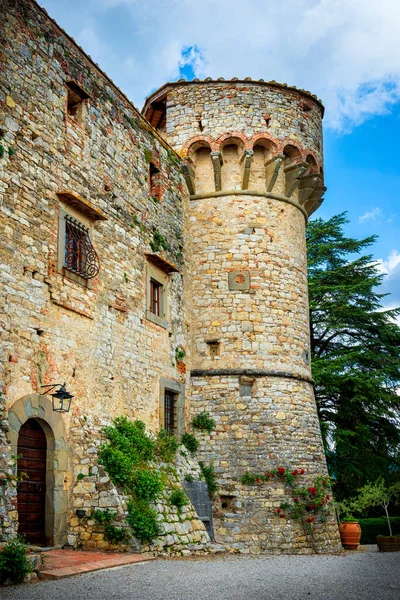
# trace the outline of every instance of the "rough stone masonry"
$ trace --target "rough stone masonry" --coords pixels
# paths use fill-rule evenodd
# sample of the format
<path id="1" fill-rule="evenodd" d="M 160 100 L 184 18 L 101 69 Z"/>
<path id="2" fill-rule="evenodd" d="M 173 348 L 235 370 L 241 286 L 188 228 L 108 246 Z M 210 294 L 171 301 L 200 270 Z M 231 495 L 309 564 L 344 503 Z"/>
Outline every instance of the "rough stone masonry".
<path id="1" fill-rule="evenodd" d="M 213 512 L 216 540 L 234 552 L 307 552 L 307 542 L 299 525 L 279 519 L 274 512 L 285 494 L 276 484 L 262 489 L 241 485 L 240 478 L 248 470 L 263 470 L 281 465 L 306 468 L 310 476 L 326 471 L 310 369 L 305 232 L 307 217 L 319 207 L 324 193 L 322 157 L 322 104 L 308 92 L 272 82 L 246 80 L 177 82 L 165 85 L 147 99 L 142 115 L 84 51 L 32 0 L 4 0 L 0 8 L 0 337 L 1 341 L 0 518 L 2 540 L 14 537 L 18 530 L 18 491 L 15 479 L 19 432 L 31 418 L 41 424 L 47 442 L 45 513 L 46 543 L 108 547 L 89 519 L 80 522 L 75 510 L 109 506 L 124 514 L 124 494 L 111 485 L 96 458 L 103 426 L 119 415 L 142 419 L 150 429 L 171 428 L 178 437 L 189 428 L 192 416 L 206 410 L 218 425 L 212 434 L 199 434 L 199 458 L 214 465 L 218 486 Z M 181 519 L 160 500 L 160 521 L 164 520 L 164 535 L 152 548 L 154 552 L 204 551 L 209 545 L 209 536 L 190 505 Z M 69 413 L 55 413 L 42 385 L 64 382 L 74 396 Z M 334 522 L 320 538 L 321 550 L 336 548 L 339 540 Z M 177 474 L 199 474 L 197 462 L 181 460 Z"/>

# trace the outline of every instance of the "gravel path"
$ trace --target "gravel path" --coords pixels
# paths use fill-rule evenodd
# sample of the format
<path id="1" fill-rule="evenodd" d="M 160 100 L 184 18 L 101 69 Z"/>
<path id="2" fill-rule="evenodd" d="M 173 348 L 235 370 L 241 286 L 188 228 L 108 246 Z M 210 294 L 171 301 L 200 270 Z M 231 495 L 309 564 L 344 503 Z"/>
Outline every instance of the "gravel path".
<path id="1" fill-rule="evenodd" d="M 159 560 L 92 573 L 57 581 L 48 581 L 1 589 L 2 600 L 106 600 L 112 599 L 125 600 L 325 600 L 400 600 L 400 553 L 357 552 L 326 556 L 267 556 L 256 558 L 238 556 L 188 560 Z"/>

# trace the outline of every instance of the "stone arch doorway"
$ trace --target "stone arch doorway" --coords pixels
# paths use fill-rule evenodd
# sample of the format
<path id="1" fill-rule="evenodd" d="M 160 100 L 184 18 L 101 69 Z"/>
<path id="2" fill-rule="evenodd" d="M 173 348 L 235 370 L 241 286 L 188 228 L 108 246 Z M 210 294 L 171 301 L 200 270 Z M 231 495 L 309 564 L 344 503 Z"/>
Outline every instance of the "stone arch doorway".
<path id="1" fill-rule="evenodd" d="M 32 485 L 32 498 L 23 497 L 23 481 L 17 483 L 19 498 L 18 515 L 21 519 L 21 533 L 27 535 L 28 542 L 50 545 L 60 545 L 66 543 L 68 462 L 67 437 L 62 415 L 53 411 L 51 402 L 49 398 L 36 394 L 32 394 L 22 398 L 13 404 L 8 413 L 9 427 L 8 435 L 13 455 L 18 456 L 20 445 L 22 450 L 21 454 L 26 458 L 25 462 L 18 461 L 18 470 L 27 472 L 28 481 L 35 481 L 29 478 L 31 474 L 35 477 L 41 475 L 34 468 L 32 451 L 31 457 L 27 456 L 30 450 L 35 450 L 36 456 L 41 454 L 45 461 L 45 466 L 43 470 L 45 474 L 44 499 L 42 491 L 36 495 Z M 29 523 L 33 524 L 36 517 L 32 516 L 36 509 L 44 518 L 44 525 L 34 533 Z M 42 447 L 29 448 L 29 444 L 35 446 L 34 441 L 28 443 L 26 439 L 36 435 L 39 441 L 37 445 Z M 29 501 L 30 506 L 23 508 L 24 501 Z M 26 522 L 22 514 L 25 509 L 27 513 Z M 22 448 L 25 443 L 25 453 Z M 26 471 L 25 466 L 30 470 Z"/>
<path id="2" fill-rule="evenodd" d="M 47 444 L 46 435 L 43 428 L 38 420 L 31 418 L 24 423 L 19 431 L 18 442 L 18 474 L 19 478 L 17 485 L 18 532 L 25 537 L 26 541 L 36 545 L 45 544 L 46 488 L 46 466 Z"/>

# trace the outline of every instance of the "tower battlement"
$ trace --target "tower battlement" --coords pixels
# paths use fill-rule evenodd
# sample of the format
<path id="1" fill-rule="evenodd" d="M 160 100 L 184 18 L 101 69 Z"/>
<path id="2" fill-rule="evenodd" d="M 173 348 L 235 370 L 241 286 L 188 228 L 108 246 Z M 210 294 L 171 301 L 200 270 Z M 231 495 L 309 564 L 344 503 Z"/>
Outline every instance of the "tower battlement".
<path id="1" fill-rule="evenodd" d="M 190 194 L 194 198 L 222 195 L 226 192 L 262 195 L 295 204 L 307 218 L 319 207 L 326 189 L 323 184 L 322 129 L 323 106 L 319 100 L 308 92 L 272 82 L 254 81 L 249 80 L 216 80 L 168 83 L 147 99 L 143 113 L 149 121 L 185 159 L 184 173 Z"/>

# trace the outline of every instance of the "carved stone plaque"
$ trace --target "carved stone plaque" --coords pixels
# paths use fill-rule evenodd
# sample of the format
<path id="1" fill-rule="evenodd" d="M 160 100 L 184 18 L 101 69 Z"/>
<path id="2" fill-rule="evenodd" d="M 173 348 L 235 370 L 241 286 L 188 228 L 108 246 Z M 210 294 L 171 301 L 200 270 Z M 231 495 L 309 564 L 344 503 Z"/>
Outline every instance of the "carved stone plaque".
<path id="1" fill-rule="evenodd" d="M 233 271 L 228 273 L 228 285 L 230 290 L 250 290 L 250 271 Z"/>

